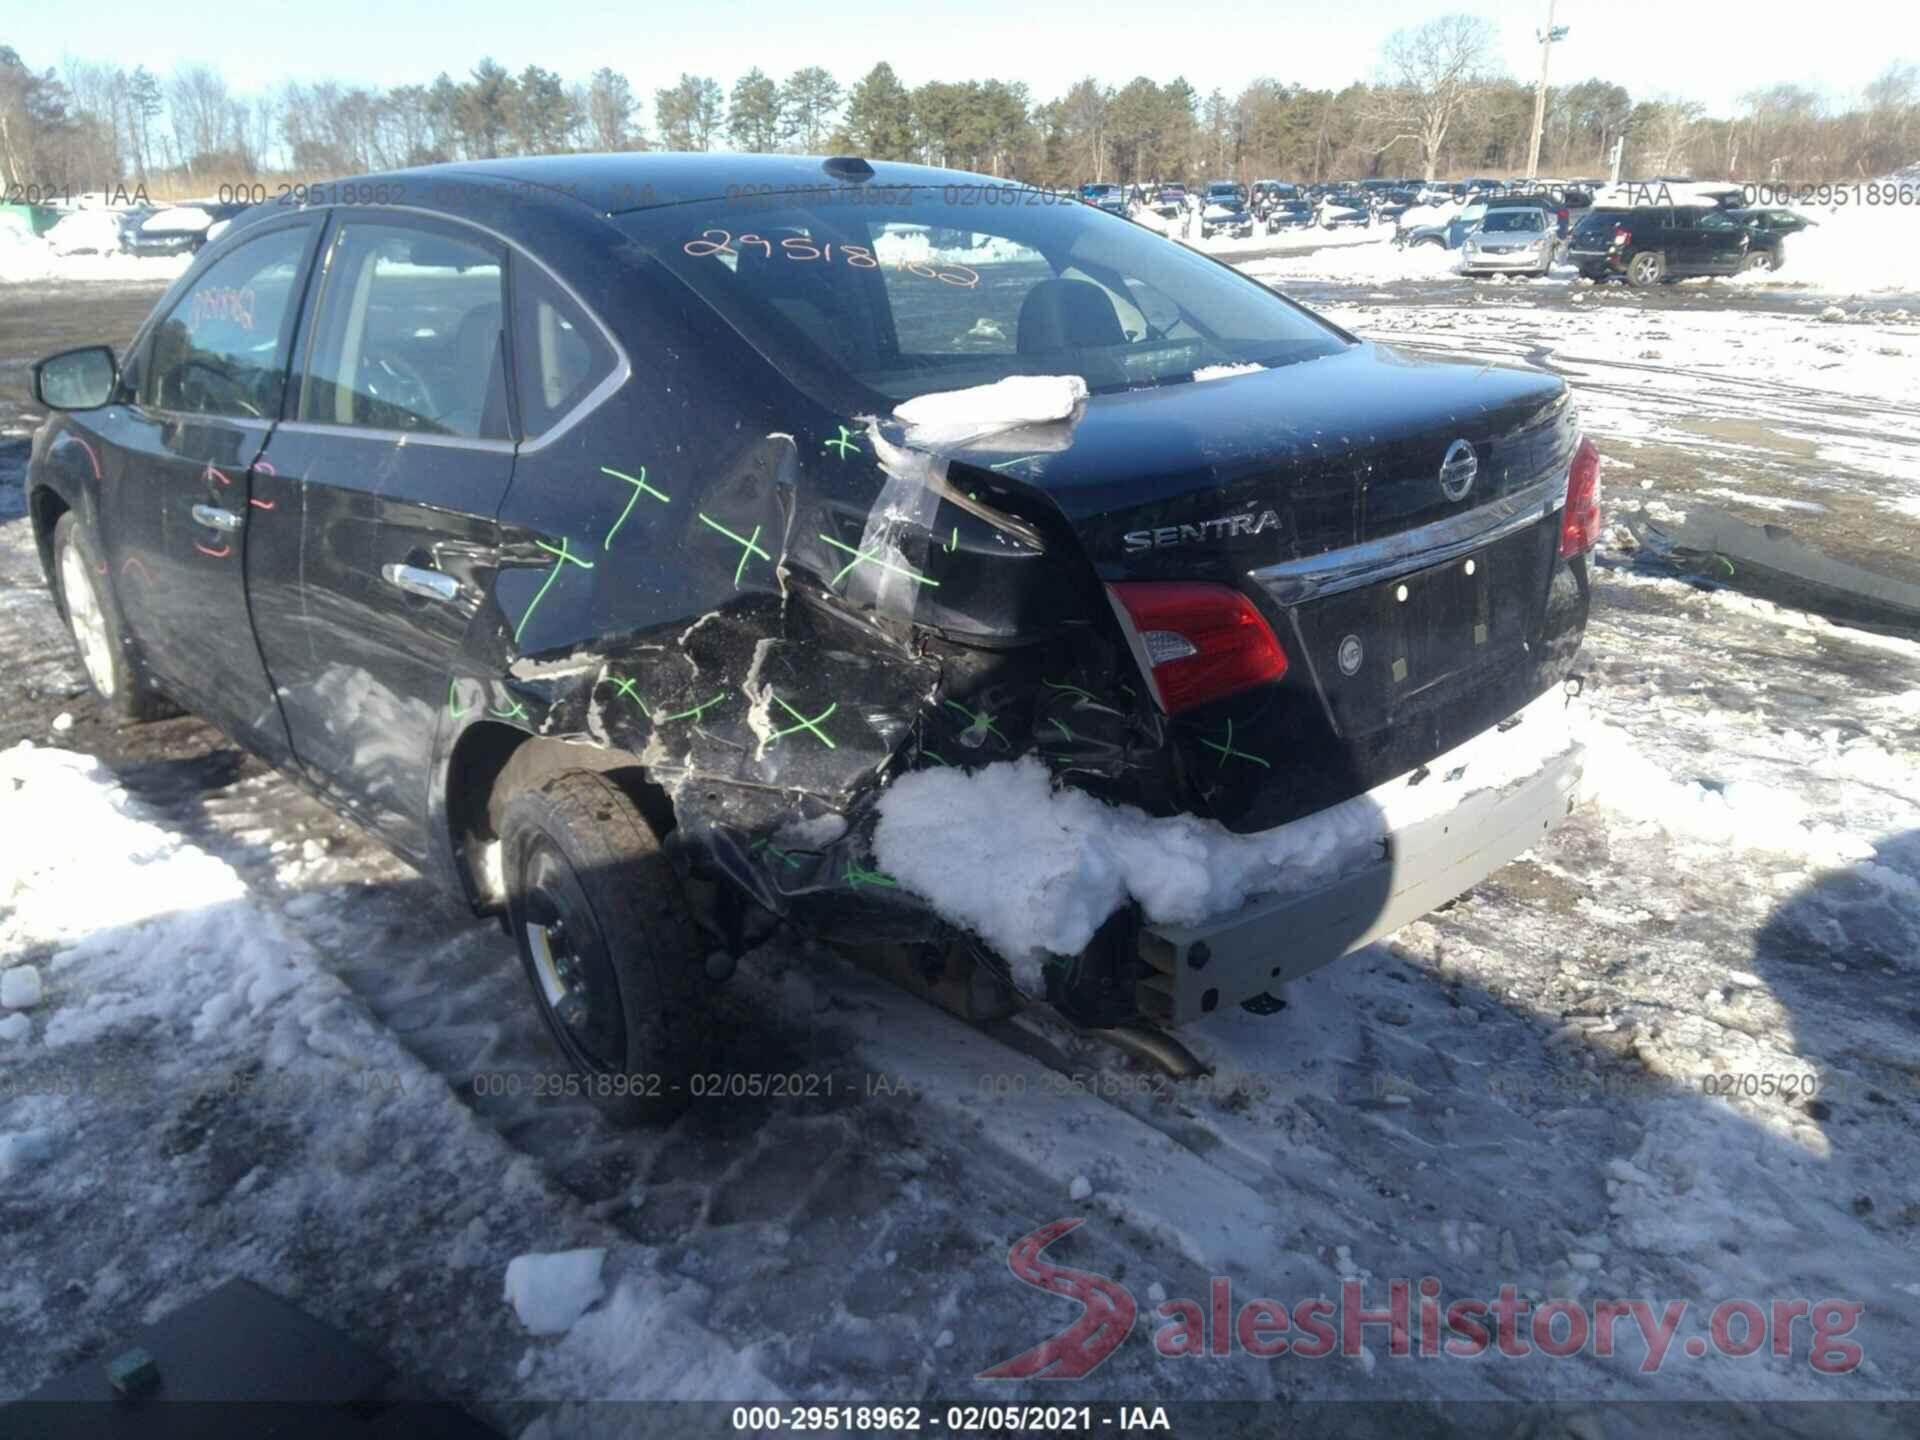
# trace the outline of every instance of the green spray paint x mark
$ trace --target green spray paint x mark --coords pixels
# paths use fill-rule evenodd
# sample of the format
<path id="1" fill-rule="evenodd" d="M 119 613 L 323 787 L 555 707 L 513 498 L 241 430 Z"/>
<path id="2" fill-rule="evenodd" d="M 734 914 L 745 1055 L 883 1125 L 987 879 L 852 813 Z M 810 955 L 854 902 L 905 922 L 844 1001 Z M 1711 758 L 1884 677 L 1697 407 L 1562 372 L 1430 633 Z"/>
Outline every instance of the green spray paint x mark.
<path id="1" fill-rule="evenodd" d="M 756 525 L 751 536 L 743 538 L 725 526 L 702 513 L 696 512 L 699 519 L 708 526 L 742 547 L 742 554 L 734 575 L 734 586 L 738 588 L 745 564 L 751 556 L 756 555 L 771 562 L 772 556 L 756 543 L 762 527 Z"/>
<path id="2" fill-rule="evenodd" d="M 669 503 L 670 497 L 647 483 L 645 466 L 640 467 L 640 474 L 637 478 L 605 466 L 600 466 L 601 472 L 625 482 L 634 487 L 633 492 L 617 520 L 608 532 L 603 543 L 603 548 L 610 547 L 615 535 L 627 519 L 640 495 L 645 493 L 664 503 Z"/>
<path id="3" fill-rule="evenodd" d="M 488 711 L 491 715 L 501 718 L 512 718 L 525 719 L 529 718 L 527 712 L 521 703 L 509 694 L 509 708 L 505 709 L 493 708 Z"/>
<path id="4" fill-rule="evenodd" d="M 647 718 L 651 718 L 651 712 L 639 693 L 632 678 L 619 676 L 608 673 L 607 680 L 614 685 L 617 693 L 631 700 Z"/>
<path id="5" fill-rule="evenodd" d="M 818 715 L 809 719 L 776 694 L 771 699 L 796 720 L 797 724 L 775 732 L 768 737 L 768 745 L 784 736 L 804 730 L 811 733 L 830 749 L 837 748 L 834 741 L 818 726 L 838 708 L 836 701 Z"/>
<path id="6" fill-rule="evenodd" d="M 853 432 L 843 425 L 837 427 L 839 432 L 838 436 L 825 442 L 823 449 L 837 448 L 841 459 L 845 459 L 849 452 L 860 452 L 860 447 L 852 437 Z"/>
<path id="7" fill-rule="evenodd" d="M 1202 740 L 1204 745 L 1219 752 L 1221 756 L 1220 764 L 1222 768 L 1229 758 L 1240 758 L 1270 769 L 1269 761 L 1233 747 L 1233 725 L 1230 718 L 1227 722 L 1226 742 L 1224 745 L 1210 740 Z"/>
<path id="8" fill-rule="evenodd" d="M 946 705 L 967 717 L 970 722 L 969 728 L 980 730 L 984 734 L 989 731 L 1007 745 L 1006 738 L 989 712 L 975 712 L 956 701 L 948 700 Z"/>
<path id="9" fill-rule="evenodd" d="M 849 863 L 845 872 L 845 878 L 850 888 L 858 889 L 863 885 L 876 885 L 897 889 L 898 883 L 895 878 L 876 869 L 869 869 L 856 863 Z"/>
<path id="10" fill-rule="evenodd" d="M 854 556 L 829 582 L 830 588 L 836 585 L 853 569 L 862 562 L 871 563 L 883 569 L 900 574 L 922 585 L 938 588 L 940 582 L 919 574 L 908 568 L 888 561 L 871 552 L 863 551 L 821 533 L 818 538 L 829 545 Z"/>
<path id="11" fill-rule="evenodd" d="M 535 595 L 514 631 L 514 641 L 518 643 L 526 625 L 548 590 L 568 563 L 590 570 L 594 568 L 593 564 L 571 553 L 568 539 L 563 536 L 561 546 L 557 549 L 543 541 L 536 541 L 538 547 L 557 557 L 553 568 Z"/>
<path id="12" fill-rule="evenodd" d="M 725 692 L 721 692 L 708 700 L 688 710 L 661 717 L 658 723 L 664 724 L 691 718 L 697 718 L 707 710 L 720 703 L 726 698 Z"/>

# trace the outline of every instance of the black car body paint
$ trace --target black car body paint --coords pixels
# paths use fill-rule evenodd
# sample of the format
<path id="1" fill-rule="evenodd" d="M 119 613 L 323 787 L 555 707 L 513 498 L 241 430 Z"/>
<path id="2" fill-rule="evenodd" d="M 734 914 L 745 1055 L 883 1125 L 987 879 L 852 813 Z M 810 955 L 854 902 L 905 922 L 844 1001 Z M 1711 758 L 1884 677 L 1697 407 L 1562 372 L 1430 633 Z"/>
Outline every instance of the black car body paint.
<path id="1" fill-rule="evenodd" d="M 1015 354 L 1016 372 L 1084 368 L 1096 391 L 1066 419 L 961 442 L 923 443 L 835 366 L 795 369 L 818 285 L 915 283 L 946 300 L 974 268 L 942 260 L 868 280 L 872 240 L 817 263 L 772 234 L 781 206 L 739 202 L 724 242 L 734 266 L 774 265 L 767 316 L 729 313 L 710 230 L 730 185 L 804 197 L 818 241 L 855 232 L 895 197 L 943 234 L 989 223 L 961 197 L 1000 193 L 988 178 L 885 164 L 860 188 L 805 160 L 659 156 L 504 162 L 406 172 L 247 212 L 170 289 L 124 359 L 124 391 L 105 409 L 55 417 L 36 434 L 29 479 L 36 520 L 72 507 L 100 538 L 143 671 L 479 905 L 487 800 L 473 787 L 530 737 L 639 763 L 669 802 L 680 863 L 823 935 L 933 939 L 945 926 L 868 861 L 873 801 L 887 778 L 911 768 L 1039 755 L 1062 782 L 1160 814 L 1198 812 L 1243 832 L 1281 824 L 1357 793 L 1489 727 L 1566 676 L 1585 626 L 1585 556 L 1559 557 L 1551 492 L 1578 440 L 1565 386 L 1537 372 L 1421 361 L 1300 317 L 1295 338 L 1215 354 L 1197 338 L 1138 374 L 1090 349 Z M 1109 582 L 1213 579 L 1248 594 L 1298 662 L 1282 680 L 1170 718 L 1157 710 L 1103 594 Z M 212 416 L 164 403 L 148 371 L 173 312 L 227 256 L 277 235 L 289 247 L 274 334 L 258 333 L 254 415 Z M 328 326 L 356 229 L 377 231 L 392 274 L 432 270 L 463 298 L 426 336 L 394 336 L 380 375 L 327 385 Z M 1543 493 L 1549 503 L 1486 550 L 1477 571 L 1441 564 L 1386 585 L 1293 599 L 1250 575 L 1409 533 L 1515 495 Z M 527 308 L 543 289 L 597 367 L 551 416 L 519 375 L 556 322 Z M 1048 284 L 1112 286 L 1062 229 Z M 1441 462 L 1464 443 L 1478 460 L 1472 494 L 1445 494 Z M 1343 680 L 1333 655 L 1357 629 L 1381 661 Z M 364 405 L 454 417 L 415 428 L 369 423 Z M 1265 354 L 1262 371 L 1196 383 L 1194 369 Z M 1060 226 L 1123 224 L 1072 204 Z M 1198 279 L 1231 273 L 1180 249 Z"/>

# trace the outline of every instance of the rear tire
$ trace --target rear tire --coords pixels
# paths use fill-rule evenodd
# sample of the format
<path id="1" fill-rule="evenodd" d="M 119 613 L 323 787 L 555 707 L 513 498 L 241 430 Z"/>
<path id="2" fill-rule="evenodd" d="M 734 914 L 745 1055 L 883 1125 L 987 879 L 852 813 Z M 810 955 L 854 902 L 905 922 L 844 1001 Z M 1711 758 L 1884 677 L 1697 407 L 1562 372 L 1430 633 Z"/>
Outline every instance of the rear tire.
<path id="1" fill-rule="evenodd" d="M 702 945 L 673 866 L 632 798 L 603 773 L 569 770 L 507 799 L 500 827 L 508 921 L 544 1023 L 587 1097 L 618 1125 L 670 1119 L 689 1103 L 689 1077 L 710 1052 L 712 1013 Z"/>
<path id="2" fill-rule="evenodd" d="M 163 718 L 179 713 L 175 706 L 140 680 L 127 646 L 124 627 L 110 581 L 89 531 L 74 511 L 66 511 L 58 520 L 53 533 L 54 576 L 62 609 L 91 686 L 102 707 L 117 720 L 136 723 Z"/>
<path id="3" fill-rule="evenodd" d="M 1656 251 L 1637 252 L 1630 258 L 1627 269 L 1627 278 L 1630 286 L 1637 289 L 1645 289 L 1662 282 L 1666 277 L 1666 264 L 1663 253 Z"/>

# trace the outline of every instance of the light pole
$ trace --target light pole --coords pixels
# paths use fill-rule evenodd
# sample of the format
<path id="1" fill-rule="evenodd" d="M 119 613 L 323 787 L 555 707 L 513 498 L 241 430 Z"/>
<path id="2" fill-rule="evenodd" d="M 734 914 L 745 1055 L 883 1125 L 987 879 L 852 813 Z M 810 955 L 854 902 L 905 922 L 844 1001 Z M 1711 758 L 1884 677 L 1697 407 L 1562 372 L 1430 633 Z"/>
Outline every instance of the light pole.
<path id="1" fill-rule="evenodd" d="M 1547 26 L 1544 32 L 1535 31 L 1541 50 L 1540 76 L 1537 88 L 1527 176 L 1529 180 L 1536 179 L 1543 131 L 1549 63 L 1552 44 L 1566 37 L 1570 28 L 1566 26 L 1555 27 L 1553 23 L 1555 0 L 1548 0 Z"/>

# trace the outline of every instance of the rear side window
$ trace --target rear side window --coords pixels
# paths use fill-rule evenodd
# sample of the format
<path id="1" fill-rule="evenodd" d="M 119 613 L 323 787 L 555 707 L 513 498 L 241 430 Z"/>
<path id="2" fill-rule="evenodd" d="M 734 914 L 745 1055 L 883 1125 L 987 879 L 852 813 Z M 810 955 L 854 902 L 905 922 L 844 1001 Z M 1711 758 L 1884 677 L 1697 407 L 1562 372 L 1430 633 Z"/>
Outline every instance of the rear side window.
<path id="1" fill-rule="evenodd" d="M 503 344 L 504 254 L 492 241 L 423 227 L 350 219 L 342 223 L 331 252 L 299 398 L 298 419 L 309 422 L 478 439 L 509 438 Z"/>
<path id="2" fill-rule="evenodd" d="M 248 241 L 212 265 L 184 295 L 155 330 L 138 392 L 142 405 L 159 410 L 248 419 L 278 419 L 285 382 L 287 347 L 296 305 L 296 284 L 313 227 L 305 225 L 279 229 Z"/>
<path id="3" fill-rule="evenodd" d="M 516 260 L 514 275 L 515 304 L 514 333 L 516 381 L 524 436 L 531 439 L 550 429 L 575 408 L 613 371 L 618 361 L 601 332 L 554 279 L 536 264 Z"/>

